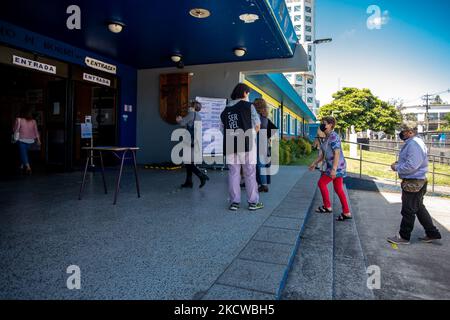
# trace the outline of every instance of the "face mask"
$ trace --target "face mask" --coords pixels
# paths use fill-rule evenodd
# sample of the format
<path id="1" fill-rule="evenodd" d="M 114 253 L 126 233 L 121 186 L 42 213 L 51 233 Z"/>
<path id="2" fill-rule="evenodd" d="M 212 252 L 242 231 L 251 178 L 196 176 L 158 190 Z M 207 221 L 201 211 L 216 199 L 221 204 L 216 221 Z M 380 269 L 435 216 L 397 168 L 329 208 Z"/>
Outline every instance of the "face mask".
<path id="1" fill-rule="evenodd" d="M 399 138 L 404 141 L 407 140 L 407 137 L 406 137 L 404 132 L 400 132 L 399 134 Z"/>
<path id="2" fill-rule="evenodd" d="M 320 130 L 323 132 L 327 131 L 326 130 L 326 125 L 322 123 L 320 126 Z"/>

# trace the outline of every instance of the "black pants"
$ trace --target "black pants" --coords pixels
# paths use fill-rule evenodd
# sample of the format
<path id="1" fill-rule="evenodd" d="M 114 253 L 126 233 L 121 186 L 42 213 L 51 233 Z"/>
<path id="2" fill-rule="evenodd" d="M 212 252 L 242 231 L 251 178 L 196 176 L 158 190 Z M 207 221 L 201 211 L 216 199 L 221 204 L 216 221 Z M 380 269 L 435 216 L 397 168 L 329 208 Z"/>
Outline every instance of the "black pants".
<path id="1" fill-rule="evenodd" d="M 429 213 L 423 203 L 423 199 L 425 194 L 427 190 L 427 182 L 423 187 L 419 192 L 415 193 L 410 192 L 402 191 L 402 208 L 401 213 L 403 218 L 401 223 L 400 230 L 400 235 L 403 239 L 410 240 L 412 229 L 413 231 L 415 220 L 416 215 L 421 225 L 424 227 L 426 235 L 433 238 L 442 238 L 438 230 L 434 225 L 431 217 Z"/>
<path id="2" fill-rule="evenodd" d="M 191 184 L 192 184 L 192 174 L 194 173 L 197 177 L 202 178 L 204 175 L 197 167 L 195 164 L 185 164 L 186 172 L 186 183 Z"/>

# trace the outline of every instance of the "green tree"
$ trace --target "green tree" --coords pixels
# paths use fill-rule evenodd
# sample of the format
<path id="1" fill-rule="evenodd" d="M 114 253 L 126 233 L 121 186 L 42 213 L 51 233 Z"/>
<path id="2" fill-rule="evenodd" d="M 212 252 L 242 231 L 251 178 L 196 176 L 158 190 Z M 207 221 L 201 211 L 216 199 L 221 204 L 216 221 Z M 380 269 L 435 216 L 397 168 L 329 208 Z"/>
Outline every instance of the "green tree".
<path id="1" fill-rule="evenodd" d="M 438 95 L 437 94 L 433 100 L 432 100 L 431 104 L 434 105 L 440 105 L 444 104 L 444 103 L 440 96 Z"/>
<path id="2" fill-rule="evenodd" d="M 395 131 L 395 127 L 401 122 L 401 116 L 399 111 L 391 104 L 383 101 L 373 95 L 369 89 L 344 88 L 333 95 L 334 100 L 330 103 L 321 107 L 318 115 L 319 119 L 334 114 L 337 122 L 337 128 L 345 131 L 354 125 L 356 131 L 361 131 L 369 129 L 376 131 L 383 131 L 386 133 L 391 134 Z"/>

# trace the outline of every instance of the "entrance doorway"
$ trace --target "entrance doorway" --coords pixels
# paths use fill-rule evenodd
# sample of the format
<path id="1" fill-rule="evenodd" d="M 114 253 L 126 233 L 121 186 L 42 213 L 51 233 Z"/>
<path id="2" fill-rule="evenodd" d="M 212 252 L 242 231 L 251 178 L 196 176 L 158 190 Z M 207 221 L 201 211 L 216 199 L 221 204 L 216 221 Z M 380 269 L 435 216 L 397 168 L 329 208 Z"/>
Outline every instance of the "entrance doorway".
<path id="1" fill-rule="evenodd" d="M 34 148 L 30 153 L 30 160 L 34 172 L 53 170 L 63 170 L 66 162 L 65 154 L 66 138 L 65 130 L 67 93 L 67 80 L 56 76 L 12 66 L 0 64 L 0 146 L 2 153 L 0 160 L 0 176 L 10 176 L 18 173 L 19 163 L 19 154 L 17 145 L 12 143 L 12 136 L 14 123 L 22 108 L 30 107 L 37 123 L 42 144 L 40 148 Z"/>
<path id="2" fill-rule="evenodd" d="M 74 165 L 78 167 L 84 164 L 86 154 L 82 151 L 82 147 L 95 146 L 115 146 L 117 142 L 117 133 L 116 108 L 117 92 L 115 88 L 100 86 L 86 82 L 82 82 L 76 81 L 74 85 L 74 142 L 73 147 L 74 161 Z M 92 123 L 92 139 L 83 139 L 81 133 L 81 124 L 86 122 L 87 118 L 90 118 Z M 105 165 L 114 164 L 113 159 L 105 157 Z"/>

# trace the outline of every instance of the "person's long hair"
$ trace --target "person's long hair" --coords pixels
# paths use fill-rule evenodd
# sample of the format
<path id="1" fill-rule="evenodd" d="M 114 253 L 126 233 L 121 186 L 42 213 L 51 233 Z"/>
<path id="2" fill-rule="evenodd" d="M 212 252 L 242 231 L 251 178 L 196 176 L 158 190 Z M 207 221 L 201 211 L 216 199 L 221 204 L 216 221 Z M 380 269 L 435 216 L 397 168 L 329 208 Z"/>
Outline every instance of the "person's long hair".
<path id="1" fill-rule="evenodd" d="M 31 107 L 31 106 L 26 105 L 22 107 L 19 114 L 19 117 L 22 118 L 26 119 L 28 121 L 33 120 L 33 111 Z"/>
<path id="2" fill-rule="evenodd" d="M 257 112 L 264 117 L 268 118 L 268 108 L 267 104 L 265 100 L 261 98 L 256 98 L 253 103 Z"/>

